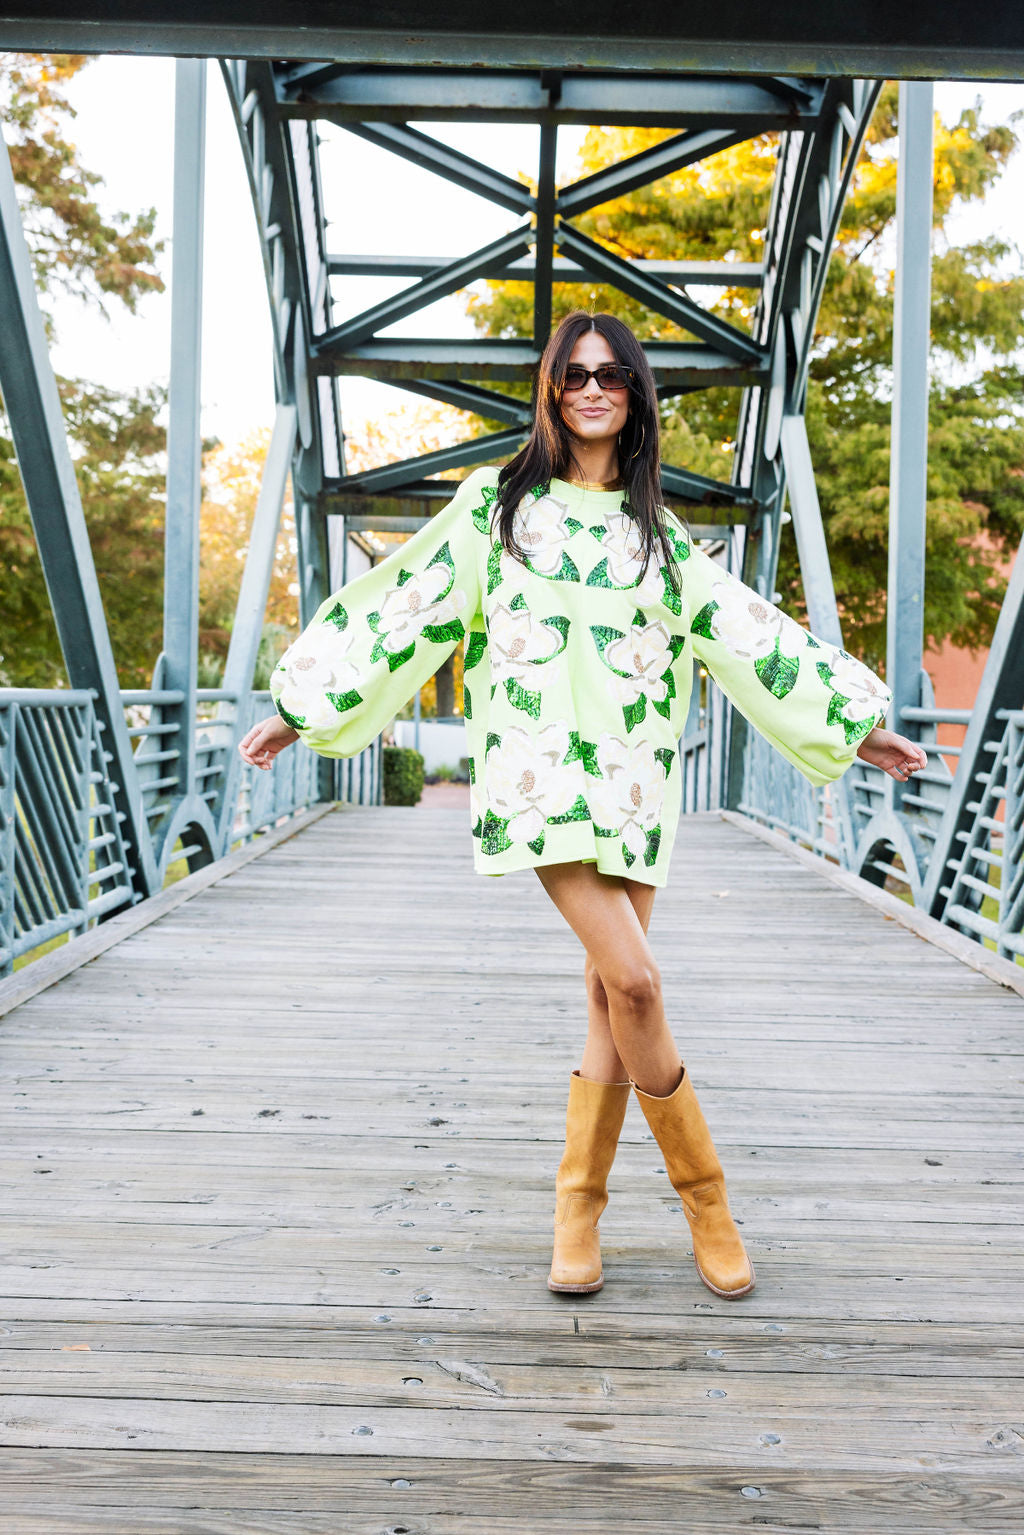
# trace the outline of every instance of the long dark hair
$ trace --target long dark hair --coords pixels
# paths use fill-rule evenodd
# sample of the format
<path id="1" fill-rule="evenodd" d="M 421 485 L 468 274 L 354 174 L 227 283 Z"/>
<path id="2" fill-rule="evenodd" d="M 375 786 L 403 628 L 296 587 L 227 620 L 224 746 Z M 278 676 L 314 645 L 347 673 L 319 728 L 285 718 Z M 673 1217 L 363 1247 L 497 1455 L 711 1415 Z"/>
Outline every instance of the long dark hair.
<path id="1" fill-rule="evenodd" d="M 494 525 L 503 548 L 521 561 L 527 557 L 515 538 L 515 514 L 521 502 L 535 487 L 548 484 L 552 478 L 568 479 L 573 468 L 580 479 L 586 479 L 575 453 L 575 438 L 562 418 L 561 404 L 566 372 L 572 351 L 582 334 L 596 330 L 607 342 L 618 364 L 631 369 L 630 412 L 619 438 L 619 463 L 626 507 L 642 536 L 644 573 L 656 548 L 678 592 L 679 580 L 677 564 L 668 535 L 661 495 L 658 411 L 655 380 L 642 347 L 628 326 L 614 315 L 577 310 L 568 314 L 551 336 L 543 352 L 535 378 L 533 396 L 534 424 L 524 448 L 500 471 Z"/>

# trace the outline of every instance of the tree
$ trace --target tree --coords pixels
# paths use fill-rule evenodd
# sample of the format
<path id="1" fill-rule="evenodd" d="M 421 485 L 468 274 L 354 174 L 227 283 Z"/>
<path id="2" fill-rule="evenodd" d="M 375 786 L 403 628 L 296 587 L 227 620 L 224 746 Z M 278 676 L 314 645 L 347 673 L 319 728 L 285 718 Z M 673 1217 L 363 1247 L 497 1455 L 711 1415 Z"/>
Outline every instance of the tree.
<path id="1" fill-rule="evenodd" d="M 985 126 L 974 107 L 950 125 L 936 124 L 931 418 L 925 630 L 930 643 L 988 644 L 1005 585 L 999 568 L 1024 531 L 1024 392 L 1016 359 L 1024 331 L 1024 274 L 1020 254 L 1006 241 L 990 240 L 954 245 L 945 230 L 956 206 L 984 197 L 1018 143 L 1012 124 Z M 896 153 L 897 91 L 891 84 L 882 93 L 842 218 L 814 340 L 807 421 L 846 642 L 875 666 L 884 662 Z M 586 233 L 622 255 L 659 259 L 758 260 L 761 255 L 776 153 L 776 137 L 765 134 L 594 210 L 577 222 Z M 739 393 L 714 388 L 664 403 L 665 459 L 718 478 L 731 476 Z M 611 288 L 562 284 L 555 289 L 554 321 L 576 305 L 613 310 L 646 339 L 681 339 L 685 332 Z M 469 304 L 479 329 L 493 335 L 525 335 L 532 324 L 531 294 L 526 284 L 492 283 Z M 660 130 L 592 128 L 580 154 L 580 175 L 642 150 L 665 136 Z M 755 293 L 734 286 L 715 293 L 712 311 L 745 330 L 751 323 Z M 802 596 L 794 545 L 786 538 L 777 582 L 788 607 L 801 612 Z"/>
<path id="2" fill-rule="evenodd" d="M 66 129 L 74 114 L 63 88 L 86 63 L 84 56 L 0 55 L 0 116 L 19 194 L 24 224 L 49 333 L 55 332 L 47 301 L 61 292 L 105 309 L 112 299 L 134 312 L 143 295 L 164 288 L 155 264 L 162 244 L 154 240 L 155 210 L 105 217 L 97 200 L 102 178 L 84 167 Z M 158 422 L 164 395 L 155 387 L 123 394 L 81 380 L 58 381 L 112 641 L 123 682 L 136 686 L 148 684 L 159 648 L 162 608 L 164 430 Z M 65 680 L 64 667 L 13 448 L 0 417 L 0 608 L 5 616 L 5 654 L 0 657 L 0 680 L 9 685 L 55 686 Z"/>

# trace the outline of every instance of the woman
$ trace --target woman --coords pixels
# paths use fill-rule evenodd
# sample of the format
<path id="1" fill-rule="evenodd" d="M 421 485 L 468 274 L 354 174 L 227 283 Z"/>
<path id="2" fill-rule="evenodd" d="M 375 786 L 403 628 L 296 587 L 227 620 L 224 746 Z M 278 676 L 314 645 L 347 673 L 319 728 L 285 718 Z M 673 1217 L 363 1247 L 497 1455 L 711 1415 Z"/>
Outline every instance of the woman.
<path id="1" fill-rule="evenodd" d="M 589 1030 L 579 1068 L 570 1079 L 565 1151 L 558 1171 L 551 1290 L 593 1292 L 603 1284 L 597 1224 L 607 1201 L 606 1185 L 631 1089 L 635 1091 L 689 1219 L 699 1277 L 717 1295 L 736 1299 L 753 1289 L 754 1273 L 728 1206 L 721 1164 L 666 1019 L 657 968 L 646 937 L 656 889 L 664 884 L 681 802 L 678 750 L 697 658 L 766 737 L 816 785 L 835 780 L 858 755 L 903 782 L 927 762 L 921 747 L 880 727 L 892 695 L 866 667 L 832 645 L 817 640 L 702 553 L 661 503 L 657 398 L 652 373 L 636 337 L 613 315 L 568 315 L 548 342 L 539 368 L 534 427 L 525 448 L 503 469 L 479 469 L 462 482 L 451 504 L 391 557 L 327 600 L 274 672 L 270 686 L 279 713 L 252 728 L 239 748 L 246 763 L 262 768 L 299 736 L 322 755 L 347 757 L 361 750 L 465 638 L 465 698 L 476 867 L 493 875 L 531 867 L 584 947 Z"/>

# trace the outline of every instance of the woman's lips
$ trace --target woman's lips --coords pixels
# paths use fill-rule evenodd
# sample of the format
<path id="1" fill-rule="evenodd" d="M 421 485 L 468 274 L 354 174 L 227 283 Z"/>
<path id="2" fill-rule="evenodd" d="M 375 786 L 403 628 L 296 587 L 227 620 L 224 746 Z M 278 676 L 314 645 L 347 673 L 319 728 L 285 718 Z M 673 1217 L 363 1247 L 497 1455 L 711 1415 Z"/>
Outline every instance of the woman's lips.
<path id="1" fill-rule="evenodd" d="M 587 408 L 578 408 L 578 413 L 589 418 L 596 418 L 608 413 L 604 408 L 598 407 L 591 407 Z"/>

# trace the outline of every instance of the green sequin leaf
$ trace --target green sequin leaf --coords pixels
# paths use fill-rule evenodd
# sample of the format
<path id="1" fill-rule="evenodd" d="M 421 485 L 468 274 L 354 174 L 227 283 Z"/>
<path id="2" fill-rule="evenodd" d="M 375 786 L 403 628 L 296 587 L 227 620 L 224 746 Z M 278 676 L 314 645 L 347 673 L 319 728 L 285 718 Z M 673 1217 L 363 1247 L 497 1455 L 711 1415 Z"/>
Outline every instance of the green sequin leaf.
<path id="1" fill-rule="evenodd" d="M 644 854 L 644 862 L 647 867 L 651 867 L 656 861 L 660 847 L 662 832 L 660 824 L 647 834 L 647 842 Z"/>
<path id="2" fill-rule="evenodd" d="M 527 602 L 524 593 L 517 593 L 512 599 L 509 605 L 510 610 L 515 611 L 519 611 L 527 609 Z"/>
<path id="3" fill-rule="evenodd" d="M 399 572 L 396 585 L 400 588 L 406 584 L 409 580 L 413 579 L 413 572 L 403 568 Z"/>
<path id="4" fill-rule="evenodd" d="M 351 690 L 343 693 L 326 692 L 325 697 L 340 714 L 349 711 L 364 701 L 358 691 Z"/>
<path id="5" fill-rule="evenodd" d="M 605 828 L 600 827 L 595 823 L 593 827 L 595 837 L 612 838 L 621 835 L 617 829 Z"/>
<path id="6" fill-rule="evenodd" d="M 631 852 L 626 843 L 622 840 L 621 849 L 624 862 L 627 868 L 630 868 L 636 860 L 636 856 Z"/>
<path id="7" fill-rule="evenodd" d="M 330 624 L 340 632 L 346 630 L 349 621 L 348 614 L 341 602 L 337 602 L 331 610 L 325 615 L 323 620 L 324 624 Z"/>
<path id="8" fill-rule="evenodd" d="M 660 680 L 664 682 L 666 687 L 666 698 L 661 701 L 652 701 L 654 709 L 664 718 L 668 720 L 671 716 L 671 705 L 677 694 L 676 685 L 674 675 L 670 666 L 662 675 Z"/>
<path id="9" fill-rule="evenodd" d="M 590 820 L 591 816 L 584 796 L 580 794 L 570 809 L 560 815 L 547 817 L 547 825 L 561 825 Z"/>
<path id="10" fill-rule="evenodd" d="M 305 726 L 306 721 L 304 716 L 295 715 L 291 713 L 279 703 L 276 706 L 278 714 L 287 725 L 294 730 L 301 731 Z"/>
<path id="11" fill-rule="evenodd" d="M 580 578 L 578 568 L 565 550 L 563 550 L 559 569 L 553 574 L 549 575 L 545 572 L 538 571 L 527 558 L 526 564 L 529 570 L 534 574 L 553 581 L 570 582 L 579 582 Z"/>
<path id="12" fill-rule="evenodd" d="M 673 762 L 676 756 L 676 752 L 671 749 L 663 747 L 655 748 L 655 756 L 662 764 L 665 770 L 666 778 L 669 776 Z"/>
<path id="13" fill-rule="evenodd" d="M 589 533 L 595 537 L 599 542 L 605 537 L 609 531 L 606 522 L 598 525 L 593 525 L 588 528 Z"/>
<path id="14" fill-rule="evenodd" d="M 472 702 L 469 690 L 464 681 L 463 690 L 463 717 L 467 720 L 472 720 Z"/>
<path id="15" fill-rule="evenodd" d="M 799 659 L 795 657 L 787 657 L 780 652 L 779 637 L 776 637 L 774 649 L 770 654 L 754 662 L 754 670 L 763 686 L 775 697 L 781 700 L 791 692 L 796 683 L 799 671 Z"/>
<path id="16" fill-rule="evenodd" d="M 478 664 L 486 651 L 487 645 L 487 637 L 485 633 L 479 630 L 474 630 L 469 633 L 465 652 L 464 665 L 464 671 L 470 670 Z"/>
<path id="17" fill-rule="evenodd" d="M 525 712 L 532 718 L 536 720 L 540 718 L 541 708 L 541 692 L 532 692 L 525 690 L 515 678 L 507 678 L 505 684 L 507 696 L 512 706 Z"/>
<path id="18" fill-rule="evenodd" d="M 468 769 L 469 781 L 472 786 L 476 781 L 476 771 L 474 758 L 471 755 L 468 759 Z"/>
<path id="19" fill-rule="evenodd" d="M 590 630 L 599 653 L 604 663 L 615 675 L 626 678 L 631 677 L 632 673 L 612 666 L 608 661 L 606 655 L 607 647 L 612 643 L 624 638 L 623 632 L 605 625 L 591 625 Z"/>
<path id="20" fill-rule="evenodd" d="M 491 595 L 502 582 L 501 565 L 502 546 L 496 543 L 492 548 L 488 557 L 487 566 L 487 594 Z"/>
<path id="21" fill-rule="evenodd" d="M 682 635 L 672 635 L 669 640 L 669 648 L 673 663 L 677 660 L 684 650 L 686 645 L 686 637 Z"/>
<path id="22" fill-rule="evenodd" d="M 527 844 L 529 848 L 536 856 L 540 857 L 543 853 L 545 842 L 545 834 L 542 832 L 537 838 Z"/>
<path id="23" fill-rule="evenodd" d="M 646 717 L 646 695 L 642 692 L 634 703 L 623 706 L 623 715 L 628 735 L 638 725 L 642 723 Z"/>
<path id="24" fill-rule="evenodd" d="M 446 564 L 454 576 L 454 561 L 450 551 L 449 543 L 446 540 L 440 547 L 429 561 L 426 568 L 428 569 L 437 564 Z"/>
<path id="25" fill-rule="evenodd" d="M 514 845 L 507 835 L 509 819 L 497 817 L 488 807 L 481 828 L 481 847 L 484 854 L 493 856 L 506 851 Z"/>
<path id="26" fill-rule="evenodd" d="M 544 626 L 554 629 L 560 637 L 561 643 L 558 649 L 552 653 L 552 656 L 561 654 L 565 649 L 568 641 L 570 626 L 570 621 L 566 615 L 555 615 L 542 620 Z M 549 660 L 553 657 L 546 657 L 545 660 Z"/>
<path id="27" fill-rule="evenodd" d="M 563 520 L 564 527 L 573 535 L 580 531 L 583 525 L 580 521 L 567 515 Z"/>
<path id="28" fill-rule="evenodd" d="M 842 712 L 849 703 L 850 699 L 832 690 L 826 721 L 827 725 L 839 725 L 843 729 L 846 745 L 851 745 L 869 734 L 875 723 L 875 716 L 861 721 L 852 721 L 846 718 Z M 819 663 L 819 672 L 825 664 Z"/>
<path id="29" fill-rule="evenodd" d="M 691 633 L 699 634 L 706 638 L 713 638 L 711 623 L 712 617 L 719 607 L 718 603 L 712 599 L 701 608 L 692 621 L 691 626 Z"/>
<path id="30" fill-rule="evenodd" d="M 502 739 L 501 735 L 494 732 L 488 732 L 486 737 L 485 750 L 485 755 L 490 751 L 493 746 L 500 746 Z"/>
<path id="31" fill-rule="evenodd" d="M 609 589 L 613 589 L 614 585 L 608 574 L 608 561 L 605 557 L 593 568 L 585 583 L 587 587 L 597 587 Z"/>
<path id="32" fill-rule="evenodd" d="M 384 658 L 387 663 L 389 672 L 393 673 L 412 659 L 415 652 L 415 643 L 411 644 L 400 651 L 394 652 L 385 649 L 379 637 L 370 656 L 371 663 Z"/>
<path id="33" fill-rule="evenodd" d="M 648 621 L 647 617 L 643 610 L 638 608 L 635 611 L 632 623 L 633 627 L 642 628 L 647 627 Z"/>
<path id="34" fill-rule="evenodd" d="M 465 632 L 464 627 L 460 620 L 456 618 L 443 625 L 424 625 L 421 632 L 424 638 L 435 643 L 449 643 L 457 641 L 463 637 Z"/>
<path id="35" fill-rule="evenodd" d="M 682 612 L 682 603 L 681 596 L 673 584 L 670 572 L 667 567 L 659 567 L 663 585 L 662 604 L 676 616 L 680 616 Z"/>
<path id="36" fill-rule="evenodd" d="M 482 489 L 483 504 L 473 508 L 471 515 L 475 528 L 483 534 L 489 534 L 491 530 L 491 508 L 497 497 L 498 491 L 497 486 L 487 486 Z"/>

